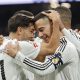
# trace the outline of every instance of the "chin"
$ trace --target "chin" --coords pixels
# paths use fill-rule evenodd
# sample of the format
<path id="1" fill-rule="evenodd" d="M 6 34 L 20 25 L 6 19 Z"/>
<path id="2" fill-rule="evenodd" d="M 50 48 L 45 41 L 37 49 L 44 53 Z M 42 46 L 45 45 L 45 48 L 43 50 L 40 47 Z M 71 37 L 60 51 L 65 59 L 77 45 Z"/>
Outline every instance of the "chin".
<path id="1" fill-rule="evenodd" d="M 49 41 L 46 41 L 46 43 L 49 43 Z"/>
<path id="2" fill-rule="evenodd" d="M 44 40 L 45 43 L 48 43 L 50 41 Z"/>
<path id="3" fill-rule="evenodd" d="M 30 41 L 34 41 L 34 38 L 31 38 Z"/>

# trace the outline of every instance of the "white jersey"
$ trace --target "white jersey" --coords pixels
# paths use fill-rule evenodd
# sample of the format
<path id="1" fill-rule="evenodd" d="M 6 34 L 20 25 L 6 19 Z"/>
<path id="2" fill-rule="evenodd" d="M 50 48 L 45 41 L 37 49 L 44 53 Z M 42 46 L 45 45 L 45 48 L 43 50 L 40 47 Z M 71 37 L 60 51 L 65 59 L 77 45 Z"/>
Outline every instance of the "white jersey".
<path id="1" fill-rule="evenodd" d="M 6 45 L 9 41 L 10 41 L 12 40 L 4 39 L 3 45 L 0 46 L 0 80 L 25 80 L 25 78 L 20 75 L 22 71 L 22 69 L 19 65 L 15 64 L 15 61 L 9 56 L 3 52 L 4 49 Z M 33 59 L 37 57 L 36 56 L 38 55 L 40 49 L 40 45 L 38 43 L 34 42 L 27 41 L 29 42 L 25 41 L 19 41 L 19 44 L 21 48 L 21 51 L 24 55 L 29 57 Z"/>
<path id="2" fill-rule="evenodd" d="M 65 36 L 75 45 L 79 54 L 79 60 L 80 58 L 80 35 L 76 32 L 71 29 L 67 30 L 65 27 L 62 31 Z M 79 74 L 80 72 L 80 61 L 79 63 Z"/>
<path id="3" fill-rule="evenodd" d="M 65 27 L 62 31 L 65 36 L 74 44 L 79 52 L 80 54 L 80 35 L 76 32 L 70 29 L 68 31 Z"/>
<path id="4" fill-rule="evenodd" d="M 48 79 L 51 80 L 80 80 L 79 76 L 78 67 L 79 67 L 78 65 L 79 61 L 79 57 L 77 51 L 75 47 L 71 42 L 67 40 L 68 39 L 64 37 L 62 38 L 61 38 L 60 42 L 60 46 L 59 46 L 54 54 L 55 55 L 52 55 L 47 58 L 46 59 L 44 63 L 43 63 L 29 59 L 29 58 L 24 56 L 24 55 L 19 52 L 17 54 L 15 58 L 15 59 L 21 63 L 20 67 L 21 66 L 37 74 L 41 76 L 45 76 L 46 75 L 47 77 L 47 74 L 54 73 L 53 76 L 54 76 L 55 73 L 55 77 L 52 78 L 52 77 Z"/>

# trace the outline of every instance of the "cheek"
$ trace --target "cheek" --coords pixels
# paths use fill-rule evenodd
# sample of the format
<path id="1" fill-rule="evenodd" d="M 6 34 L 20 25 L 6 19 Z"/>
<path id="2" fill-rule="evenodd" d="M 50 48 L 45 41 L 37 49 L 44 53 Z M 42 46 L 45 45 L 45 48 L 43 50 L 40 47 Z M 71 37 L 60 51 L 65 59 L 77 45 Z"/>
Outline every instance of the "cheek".
<path id="1" fill-rule="evenodd" d="M 28 31 L 24 31 L 23 33 L 23 37 L 26 37 L 28 33 L 26 32 Z"/>
<path id="2" fill-rule="evenodd" d="M 31 32 L 25 32 L 25 34 L 24 34 L 26 38 L 32 37 L 32 36 Z"/>
<path id="3" fill-rule="evenodd" d="M 49 37 L 50 35 L 50 29 L 48 28 L 46 29 L 45 29 L 44 33 L 48 35 Z"/>

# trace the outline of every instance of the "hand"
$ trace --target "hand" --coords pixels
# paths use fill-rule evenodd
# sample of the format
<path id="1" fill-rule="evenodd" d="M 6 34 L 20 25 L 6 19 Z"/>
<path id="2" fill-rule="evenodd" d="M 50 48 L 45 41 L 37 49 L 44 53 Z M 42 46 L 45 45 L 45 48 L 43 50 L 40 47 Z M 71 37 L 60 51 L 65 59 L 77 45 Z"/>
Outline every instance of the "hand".
<path id="1" fill-rule="evenodd" d="M 57 24 L 58 25 L 59 23 L 59 28 L 61 31 L 64 27 L 64 26 L 61 20 L 60 15 L 57 11 L 53 10 L 48 10 L 47 12 L 43 12 L 41 13 L 45 15 L 50 19 L 50 21 L 51 19 L 53 24 Z M 54 27 L 54 26 L 53 25 L 53 27 Z"/>
<path id="2" fill-rule="evenodd" d="M 53 10 L 49 10 L 46 12 L 43 11 L 42 14 L 46 15 L 49 19 L 53 21 L 57 21 L 60 17 L 59 13 L 57 11 Z"/>
<path id="3" fill-rule="evenodd" d="M 78 32 L 79 34 L 80 36 L 80 31 Z"/>
<path id="4" fill-rule="evenodd" d="M 0 45 L 4 44 L 3 43 L 4 38 L 3 35 L 0 35 Z"/>
<path id="5" fill-rule="evenodd" d="M 76 29 L 74 31 L 78 33 L 80 36 L 80 30 Z"/>
<path id="6" fill-rule="evenodd" d="M 78 33 L 80 31 L 77 29 L 73 30 Z"/>
<path id="7" fill-rule="evenodd" d="M 59 32 L 60 32 L 59 28 L 60 24 L 60 16 L 58 12 L 53 10 L 49 10 L 49 12 L 43 12 L 41 13 L 45 15 L 52 21 L 51 30 L 52 28 L 52 32 L 49 42 L 48 47 L 49 51 L 47 51 L 51 54 L 53 54 L 55 52 L 59 45 L 60 36 Z"/>
<path id="8" fill-rule="evenodd" d="M 10 42 L 6 45 L 5 49 L 5 53 L 14 58 L 15 57 L 17 53 L 20 49 L 18 41 L 16 41 L 15 44 L 13 44 Z"/>

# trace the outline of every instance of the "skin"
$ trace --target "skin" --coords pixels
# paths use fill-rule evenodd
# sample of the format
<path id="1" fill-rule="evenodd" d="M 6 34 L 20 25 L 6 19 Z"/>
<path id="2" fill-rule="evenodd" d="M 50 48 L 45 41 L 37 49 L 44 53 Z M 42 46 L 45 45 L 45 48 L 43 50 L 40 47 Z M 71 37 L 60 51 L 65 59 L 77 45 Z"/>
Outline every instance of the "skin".
<path id="1" fill-rule="evenodd" d="M 50 28 L 49 20 L 45 20 L 45 22 L 43 22 L 43 25 L 48 27 L 45 27 L 44 32 L 47 37 L 44 36 L 42 36 L 44 40 L 45 43 L 43 43 L 41 44 L 41 49 L 40 49 L 40 52 L 39 54 L 35 60 L 41 61 L 41 62 L 44 61 L 45 58 L 47 55 L 50 55 L 53 54 L 57 47 L 58 47 L 58 43 L 59 41 L 58 40 L 59 40 L 59 35 L 58 35 L 58 31 L 57 31 L 58 29 L 57 29 L 58 27 L 52 31 L 54 31 L 54 34 L 52 35 L 52 37 L 51 37 L 51 32 L 49 30 Z M 26 32 L 27 28 L 25 29 L 24 28 L 18 27 L 17 32 L 16 33 L 10 33 L 10 35 L 9 35 L 11 39 L 15 39 L 15 38 L 19 40 L 24 40 L 24 36 L 23 35 L 25 35 L 25 33 L 28 33 Z M 9 50 L 8 48 L 13 49 L 11 47 L 12 47 L 10 44 L 8 44 L 7 48 L 6 48 L 7 50 L 6 51 Z M 53 26 L 59 26 L 59 24 L 56 25 L 56 24 L 52 24 L 52 29 L 53 29 Z M 55 21 L 52 22 L 55 23 L 57 21 L 57 18 L 55 19 L 55 17 L 54 18 Z M 16 55 L 17 50 L 14 51 L 12 51 L 10 53 L 15 52 Z M 48 24 L 45 24 L 46 22 L 48 22 Z M 56 12 L 54 16 L 56 15 Z M 17 48 L 14 48 L 14 49 L 17 49 Z M 52 38 L 50 39 L 50 37 Z M 48 43 L 47 45 L 46 43 Z M 13 56 L 15 55 L 13 54 Z M 40 34 L 39 34 L 40 37 Z M 53 40 L 54 40 L 54 43 Z M 40 31 L 39 32 L 40 33 Z M 48 32 L 46 33 L 46 32 Z M 38 29 L 37 29 L 38 30 Z M 27 39 L 27 38 L 26 38 Z M 50 39 L 50 40 L 49 40 Z"/>
<path id="2" fill-rule="evenodd" d="M 51 28 L 52 28 L 48 18 L 43 18 L 39 19 L 39 20 L 35 22 L 37 31 L 38 31 L 38 36 L 43 39 L 44 42 L 48 43 L 51 37 Z M 54 14 L 50 14 L 50 16 L 47 15 L 49 14 L 44 13 L 42 13 L 49 17 L 53 22 L 51 23 L 54 23 L 55 26 L 57 26 L 59 22 L 58 23 L 55 16 L 52 15 Z M 45 55 L 43 58 L 41 54 L 39 54 L 39 55 L 36 59 L 36 60 L 41 61 L 43 62 L 45 58 Z M 55 37 L 56 37 L 55 40 L 52 41 L 54 41 L 58 39 L 56 33 L 54 33 Z M 58 29 L 55 30 L 54 26 L 53 29 L 53 30 L 57 31 L 62 35 Z M 58 15 L 57 19 L 59 17 Z M 56 42 L 55 45 L 56 47 Z M 58 40 L 57 42 L 59 42 Z M 54 20 L 52 20 L 52 19 L 53 19 Z M 61 25 L 62 25 L 62 24 L 61 23 Z M 59 34 L 58 33 L 58 35 L 59 35 Z"/>
<path id="3" fill-rule="evenodd" d="M 19 26 L 17 30 L 14 34 L 12 31 L 9 35 L 9 36 L 11 39 L 15 39 L 15 38 L 20 41 L 25 40 L 32 40 L 30 41 L 34 40 L 34 30 L 35 32 L 34 25 L 32 24 L 30 24 L 29 27 L 24 27 L 26 28 L 20 27 Z"/>
<path id="4" fill-rule="evenodd" d="M 50 28 L 50 24 L 48 18 L 44 18 L 46 19 L 40 19 L 37 21 L 36 21 L 35 25 L 36 23 L 36 28 L 38 32 L 38 36 L 44 40 L 44 42 L 48 43 L 51 35 Z"/>
<path id="5" fill-rule="evenodd" d="M 18 27 L 18 29 L 16 33 L 10 33 L 10 37 L 12 37 L 14 40 L 15 38 L 19 40 L 33 40 L 34 37 L 34 26 L 32 25 L 29 27 L 27 28 Z M 51 34 L 50 34 L 49 28 L 50 29 L 50 23 L 49 23 L 49 20 L 47 20 L 48 24 L 46 24 L 46 20 L 44 22 L 42 20 L 40 22 L 41 25 L 38 24 L 42 28 L 42 24 L 44 27 L 43 28 L 45 27 L 44 32 L 46 34 L 44 36 L 43 35 L 40 35 L 40 32 L 39 29 L 36 30 L 39 31 L 39 34 L 38 34 L 40 38 L 42 38 L 44 41 L 46 43 L 50 41 L 48 40 L 50 38 Z M 44 61 L 44 59 L 45 59 L 46 55 L 49 55 L 49 53 L 50 51 L 47 50 L 45 46 L 46 46 L 46 44 L 42 43 L 42 47 L 41 50 L 39 54 L 35 60 L 37 60 L 37 61 L 41 61 L 41 62 Z M 44 37 L 47 36 L 47 38 Z M 53 53 L 53 50 L 51 51 Z M 46 49 L 47 51 L 45 51 Z M 50 47 L 47 47 L 50 48 Z M 38 26 L 36 25 L 36 26 Z M 46 33 L 47 32 L 47 34 Z M 37 27 L 38 28 L 38 27 Z M 43 38 L 42 37 L 43 37 Z M 52 43 L 51 43 L 52 44 Z"/>
<path id="6" fill-rule="evenodd" d="M 0 45 L 4 44 L 3 43 L 3 39 L 4 39 L 2 34 L 1 36 L 0 34 Z"/>
<path id="7" fill-rule="evenodd" d="M 37 21 L 36 21 L 35 25 L 36 23 L 36 29 L 38 33 L 38 36 L 42 39 L 43 39 L 44 42 L 48 43 L 49 41 L 50 36 L 51 38 L 50 25 L 49 21 L 46 17 L 45 19 L 40 19 Z M 39 54 L 35 60 L 43 62 L 44 61 L 46 56 L 41 54 Z"/>
<path id="8" fill-rule="evenodd" d="M 51 14 L 48 15 L 50 15 L 49 18 L 52 19 L 52 23 L 55 23 L 52 25 L 53 32 L 51 36 L 51 32 L 50 32 L 50 24 L 49 21 L 47 19 L 45 21 L 41 19 L 36 22 L 36 28 L 38 32 L 39 37 L 41 37 L 44 40 L 44 42 L 46 42 L 46 43 L 50 43 L 51 38 L 52 39 L 51 45 L 49 47 L 47 47 L 47 50 L 48 48 L 52 48 L 53 51 L 55 51 L 59 44 L 59 38 L 60 38 L 60 31 L 59 31 L 59 26 L 60 24 L 59 23 L 60 16 L 58 16 L 58 14 L 55 11 L 54 14 L 51 13 Z M 9 47 L 15 47 L 14 45 L 8 45 L 6 49 L 8 49 L 8 51 L 6 53 L 9 54 L 10 56 L 15 57 L 16 54 L 18 50 L 16 50 L 14 51 L 14 49 Z M 45 55 L 41 54 L 38 55 L 39 57 L 36 58 L 36 60 L 41 61 L 41 62 L 44 61 L 45 58 L 45 56 L 47 52 L 45 52 Z M 46 22 L 45 21 L 47 20 L 48 22 L 47 24 L 45 24 Z M 43 44 L 43 47 L 45 48 Z M 16 46 L 16 49 L 17 49 L 17 46 Z M 9 50 L 12 49 L 12 51 Z M 45 15 L 47 15 L 48 16 L 46 13 Z M 42 29 L 41 31 L 40 29 Z M 42 51 L 41 53 L 43 53 Z M 57 17 L 56 17 L 57 14 Z M 47 54 L 50 55 L 50 54 Z M 55 41 L 53 42 L 53 41 Z M 53 48 L 52 47 L 53 46 Z M 44 22 L 43 21 L 44 21 Z M 55 27 L 54 27 L 55 26 Z M 53 38 L 54 37 L 54 38 Z M 56 46 L 56 47 L 55 47 Z M 9 49 L 10 48 L 10 49 Z M 43 50 L 44 51 L 44 50 Z M 53 52 L 54 53 L 54 52 Z"/>

